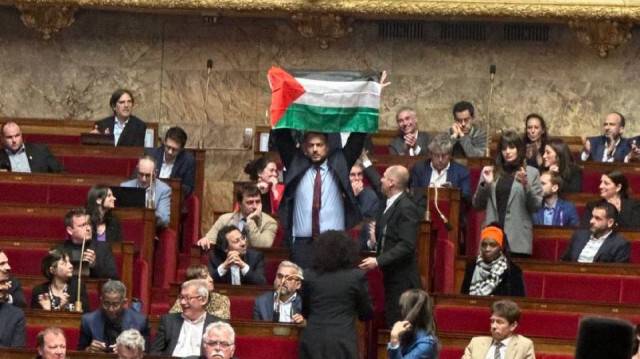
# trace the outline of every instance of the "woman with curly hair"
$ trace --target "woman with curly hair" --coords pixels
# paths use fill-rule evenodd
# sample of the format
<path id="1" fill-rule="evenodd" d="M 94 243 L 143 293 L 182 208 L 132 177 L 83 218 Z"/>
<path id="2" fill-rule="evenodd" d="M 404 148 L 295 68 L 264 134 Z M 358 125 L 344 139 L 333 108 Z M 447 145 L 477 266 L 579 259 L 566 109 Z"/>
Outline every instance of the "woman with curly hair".
<path id="1" fill-rule="evenodd" d="M 404 319 L 395 323 L 392 328 L 390 334 L 390 341 L 387 348 L 390 359 L 407 359 L 411 358 L 434 359 L 438 358 L 439 348 L 438 340 L 435 335 L 435 324 L 432 312 L 432 303 L 427 293 L 421 289 L 409 289 L 402 294 L 399 301 L 401 310 L 401 314 Z"/>
<path id="2" fill-rule="evenodd" d="M 358 245 L 347 232 L 331 230 L 320 234 L 315 240 L 315 254 L 311 270 L 306 271 L 302 287 L 302 315 L 308 322 L 301 335 L 299 358 L 322 359 L 331 358 L 358 359 L 358 353 L 356 327 L 356 316 L 361 320 L 369 319 L 373 312 L 368 290 L 367 279 L 364 271 L 354 268 L 359 255 Z"/>
<path id="3" fill-rule="evenodd" d="M 244 171 L 256 185 L 260 189 L 262 202 L 262 212 L 270 214 L 277 213 L 282 196 L 284 192 L 284 184 L 278 183 L 278 177 L 277 166 L 274 161 L 269 161 L 261 157 L 250 162 L 245 166 Z"/>
<path id="4" fill-rule="evenodd" d="M 95 185 L 89 190 L 85 206 L 86 212 L 90 217 L 91 224 L 92 228 L 93 238 L 99 241 L 116 242 L 122 241 L 123 236 L 120 221 L 113 213 L 116 199 L 108 186 L 104 185 Z"/>

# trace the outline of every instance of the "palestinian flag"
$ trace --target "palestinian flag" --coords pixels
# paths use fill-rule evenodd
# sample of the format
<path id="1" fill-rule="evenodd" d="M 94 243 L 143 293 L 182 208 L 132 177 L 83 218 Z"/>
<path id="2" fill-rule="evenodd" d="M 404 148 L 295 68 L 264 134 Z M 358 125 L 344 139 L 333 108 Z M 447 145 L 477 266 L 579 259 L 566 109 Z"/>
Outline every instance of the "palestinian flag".
<path id="1" fill-rule="evenodd" d="M 271 124 L 273 128 L 288 128 L 320 132 L 365 132 L 372 133 L 377 132 L 378 128 L 379 107 L 381 88 L 378 75 L 367 76 L 357 72 L 295 72 L 290 74 L 278 67 L 272 67 L 267 74 L 272 92 L 270 112 Z"/>

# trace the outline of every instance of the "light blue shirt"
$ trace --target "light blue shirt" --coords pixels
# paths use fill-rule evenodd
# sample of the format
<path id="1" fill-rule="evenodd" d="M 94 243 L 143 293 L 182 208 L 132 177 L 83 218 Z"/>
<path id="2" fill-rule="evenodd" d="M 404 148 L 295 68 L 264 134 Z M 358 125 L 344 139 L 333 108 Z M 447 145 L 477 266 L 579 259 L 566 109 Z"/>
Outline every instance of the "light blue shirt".
<path id="1" fill-rule="evenodd" d="M 114 131 L 113 136 L 114 134 L 114 146 L 118 146 L 117 145 L 119 138 L 128 122 L 128 118 L 122 125 L 121 122 L 114 115 L 114 120 L 115 122 L 114 127 Z"/>
<path id="2" fill-rule="evenodd" d="M 326 159 L 320 166 L 322 182 L 321 193 L 321 206 L 319 216 L 319 220 L 320 232 L 331 230 L 345 230 L 344 204 L 342 196 L 339 186 L 338 180 L 328 167 Z M 293 213 L 293 226 L 292 235 L 295 237 L 311 237 L 312 233 L 312 219 L 313 191 L 316 173 L 316 166 L 311 166 L 305 173 L 301 179 L 296 189 Z"/>
<path id="3" fill-rule="evenodd" d="M 544 220 L 544 225 L 552 225 L 553 223 L 553 218 L 556 207 L 556 206 L 555 202 L 554 205 L 550 207 L 545 205 L 544 208 L 543 216 Z"/>
<path id="4" fill-rule="evenodd" d="M 11 166 L 11 171 L 14 172 L 30 173 L 31 171 L 26 152 L 24 143 L 21 148 L 14 153 L 7 149 L 5 149 L 8 155 Z"/>

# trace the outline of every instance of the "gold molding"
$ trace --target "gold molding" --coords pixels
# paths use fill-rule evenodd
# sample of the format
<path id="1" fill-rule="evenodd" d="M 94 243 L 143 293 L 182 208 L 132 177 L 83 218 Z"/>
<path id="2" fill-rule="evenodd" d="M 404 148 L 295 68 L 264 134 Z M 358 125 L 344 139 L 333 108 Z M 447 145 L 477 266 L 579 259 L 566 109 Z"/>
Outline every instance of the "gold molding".
<path id="1" fill-rule="evenodd" d="M 41 5 L 76 6 L 80 8 L 120 10 L 138 12 L 153 11 L 191 12 L 196 11 L 213 11 L 232 14 L 240 14 L 270 17 L 287 17 L 297 13 L 332 13 L 359 18 L 386 19 L 447 17 L 496 19 L 503 18 L 526 19 L 556 19 L 560 20 L 579 19 L 599 19 L 640 20 L 640 3 L 625 0 L 475 0 L 300 0 L 81 0 L 20 0 L 22 4 Z M 0 4 L 15 5 L 18 1 L 8 0 L 0 0 Z"/>
<path id="2" fill-rule="evenodd" d="M 327 49 L 331 43 L 345 36 L 353 31 L 352 24 L 353 18 L 345 18 L 341 16 L 333 14 L 306 14 L 300 13 L 292 16 L 291 21 L 300 35 L 306 38 L 315 38 L 320 44 L 320 48 Z"/>
<path id="3" fill-rule="evenodd" d="M 43 39 L 47 40 L 50 39 L 52 34 L 71 25 L 75 21 L 74 16 L 78 9 L 76 6 L 52 5 L 40 5 L 24 3 L 19 3 L 15 5 L 21 13 L 20 18 L 23 23 L 26 27 L 34 29 L 42 33 Z"/>
<path id="4" fill-rule="evenodd" d="M 579 42 L 592 47 L 596 49 L 600 57 L 606 57 L 610 51 L 626 43 L 631 37 L 631 30 L 633 26 L 633 22 L 623 22 L 612 20 L 591 21 L 577 20 L 570 20 L 569 27 L 576 32 Z"/>

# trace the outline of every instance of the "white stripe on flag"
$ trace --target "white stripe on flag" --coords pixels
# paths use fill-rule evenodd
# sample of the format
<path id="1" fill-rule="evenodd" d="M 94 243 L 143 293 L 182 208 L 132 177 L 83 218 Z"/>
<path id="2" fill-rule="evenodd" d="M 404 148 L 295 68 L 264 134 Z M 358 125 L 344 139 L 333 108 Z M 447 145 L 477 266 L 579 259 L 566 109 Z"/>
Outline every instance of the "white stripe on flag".
<path id="1" fill-rule="evenodd" d="M 381 86 L 378 82 L 372 81 L 350 81 L 340 82 L 295 78 L 304 88 L 306 92 L 293 103 L 299 104 L 323 107 L 345 108 L 362 107 L 366 107 L 378 109 L 380 104 L 380 98 Z"/>

